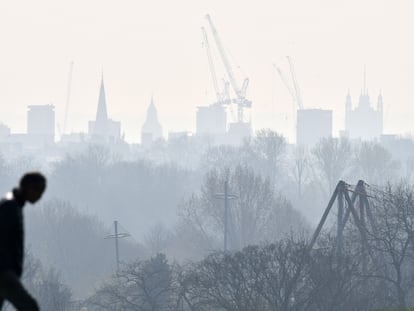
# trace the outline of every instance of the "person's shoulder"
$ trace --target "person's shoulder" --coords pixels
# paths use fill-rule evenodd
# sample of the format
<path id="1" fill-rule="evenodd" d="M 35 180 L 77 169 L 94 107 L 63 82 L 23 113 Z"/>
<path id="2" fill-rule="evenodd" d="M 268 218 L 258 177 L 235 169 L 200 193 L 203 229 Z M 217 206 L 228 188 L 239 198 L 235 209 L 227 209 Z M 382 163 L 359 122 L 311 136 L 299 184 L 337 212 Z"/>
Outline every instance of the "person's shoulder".
<path id="1" fill-rule="evenodd" d="M 11 192 L 8 192 L 4 197 L 0 199 L 0 212 L 14 208 L 18 205 L 17 204 Z"/>
<path id="2" fill-rule="evenodd" d="M 16 207 L 18 206 L 14 199 L 15 198 L 11 198 L 6 195 L 4 198 L 0 199 L 0 229 L 3 233 L 4 230 L 10 230 L 11 227 L 14 227 L 15 221 L 18 219 L 19 215 L 19 209 Z"/>

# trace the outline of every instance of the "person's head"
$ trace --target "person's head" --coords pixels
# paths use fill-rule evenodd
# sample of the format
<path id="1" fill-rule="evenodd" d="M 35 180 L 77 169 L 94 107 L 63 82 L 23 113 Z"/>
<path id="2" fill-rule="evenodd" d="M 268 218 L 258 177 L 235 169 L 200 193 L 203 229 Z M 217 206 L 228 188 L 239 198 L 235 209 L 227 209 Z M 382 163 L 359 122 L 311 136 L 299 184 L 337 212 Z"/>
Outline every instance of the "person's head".
<path id="1" fill-rule="evenodd" d="M 19 187 L 21 192 L 25 200 L 29 201 L 31 203 L 35 203 L 40 199 L 46 188 L 46 179 L 41 173 L 37 172 L 29 172 L 21 177 Z"/>

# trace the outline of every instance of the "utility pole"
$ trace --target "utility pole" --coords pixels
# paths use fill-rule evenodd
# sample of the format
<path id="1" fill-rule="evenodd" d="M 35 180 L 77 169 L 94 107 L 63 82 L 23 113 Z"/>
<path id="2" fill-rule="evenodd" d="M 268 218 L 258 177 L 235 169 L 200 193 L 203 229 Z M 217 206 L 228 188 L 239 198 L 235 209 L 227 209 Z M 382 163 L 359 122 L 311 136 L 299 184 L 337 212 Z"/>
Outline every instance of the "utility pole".
<path id="1" fill-rule="evenodd" d="M 118 239 L 123 238 L 130 237 L 130 234 L 125 232 L 126 233 L 119 233 L 118 230 L 118 221 L 115 220 L 114 223 L 114 234 L 106 236 L 105 239 L 114 239 L 115 241 L 115 249 L 116 267 L 116 271 L 118 274 L 119 270 L 119 266 L 120 262 L 119 257 L 119 250 Z"/>
<path id="2" fill-rule="evenodd" d="M 116 221 L 114 221 L 114 225 L 115 239 L 115 245 L 116 259 L 116 263 L 117 273 L 119 270 L 119 254 L 118 237 L 118 222 Z"/>
<path id="3" fill-rule="evenodd" d="M 232 200 L 237 199 L 237 196 L 228 193 L 228 181 L 227 178 L 224 184 L 224 193 L 218 193 L 213 196 L 217 199 L 220 199 L 224 201 L 224 210 L 223 221 L 224 225 L 223 244 L 223 248 L 224 252 L 227 252 L 228 250 L 228 214 L 229 200 Z"/>

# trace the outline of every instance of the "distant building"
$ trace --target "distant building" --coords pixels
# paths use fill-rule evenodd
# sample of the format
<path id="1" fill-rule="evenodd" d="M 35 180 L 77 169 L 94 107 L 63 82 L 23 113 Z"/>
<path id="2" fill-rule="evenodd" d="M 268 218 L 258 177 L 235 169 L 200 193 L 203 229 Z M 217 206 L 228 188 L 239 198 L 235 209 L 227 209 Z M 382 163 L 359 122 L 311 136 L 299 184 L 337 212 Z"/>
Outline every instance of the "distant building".
<path id="1" fill-rule="evenodd" d="M 87 138 L 85 133 L 67 133 L 69 134 L 64 134 L 61 136 L 60 143 L 63 144 L 70 144 L 81 143 L 85 143 L 87 142 Z"/>
<path id="2" fill-rule="evenodd" d="M 208 106 L 201 106 L 197 108 L 196 123 L 196 136 L 210 136 L 213 138 L 220 139 L 226 134 L 227 126 L 227 114 L 225 108 L 221 105 L 212 105 Z"/>
<path id="3" fill-rule="evenodd" d="M 152 96 L 150 104 L 147 110 L 147 116 L 141 131 L 141 143 L 143 146 L 147 146 L 153 144 L 151 143 L 163 137 L 162 134 L 162 127 L 158 119 L 157 110 L 156 108 Z"/>
<path id="4" fill-rule="evenodd" d="M 91 141 L 105 143 L 107 143 L 121 140 L 121 126 L 120 122 L 111 120 L 112 119 L 108 118 L 105 91 L 103 78 L 102 76 L 99 96 L 96 117 L 95 121 L 89 121 L 88 131 L 88 135 Z"/>
<path id="5" fill-rule="evenodd" d="M 312 109 L 299 109 L 297 112 L 297 118 L 296 141 L 297 145 L 306 145 L 311 146 L 315 144 L 322 138 L 328 138 L 332 137 L 332 110 Z"/>
<path id="6" fill-rule="evenodd" d="M 10 138 L 11 132 L 10 128 L 4 124 L 2 123 L 0 123 L 0 142 L 2 142 L 6 141 Z"/>
<path id="7" fill-rule="evenodd" d="M 360 94 L 358 106 L 354 109 L 352 109 L 352 100 L 349 91 L 346 98 L 345 107 L 346 114 L 345 117 L 345 128 L 346 134 L 349 138 L 354 139 L 371 140 L 380 138 L 383 132 L 383 102 L 382 93 L 379 94 L 377 102 L 377 107 L 375 110 L 371 105 L 370 98 L 366 89 Z"/>
<path id="8" fill-rule="evenodd" d="M 249 138 L 252 134 L 252 127 L 250 122 L 237 122 L 233 123 L 229 123 L 229 129 L 227 135 L 227 143 L 233 145 L 239 145 L 243 143 L 244 139 Z"/>
<path id="9" fill-rule="evenodd" d="M 168 141 L 171 142 L 183 141 L 187 141 L 192 137 L 191 133 L 187 131 L 173 132 L 170 131 L 168 134 Z"/>
<path id="10" fill-rule="evenodd" d="M 31 148 L 33 146 L 39 147 L 53 144 L 55 137 L 55 113 L 53 105 L 28 105 L 27 120 L 27 141 Z"/>

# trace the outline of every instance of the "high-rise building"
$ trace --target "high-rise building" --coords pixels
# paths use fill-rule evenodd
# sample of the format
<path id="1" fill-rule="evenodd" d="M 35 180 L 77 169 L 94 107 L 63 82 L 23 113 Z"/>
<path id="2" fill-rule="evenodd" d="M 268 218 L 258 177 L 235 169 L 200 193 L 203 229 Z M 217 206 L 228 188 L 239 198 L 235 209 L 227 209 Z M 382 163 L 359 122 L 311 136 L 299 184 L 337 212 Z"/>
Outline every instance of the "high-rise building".
<path id="1" fill-rule="evenodd" d="M 121 139 L 121 125 L 119 121 L 114 121 L 109 118 L 108 117 L 104 83 L 102 76 L 99 96 L 96 117 L 95 121 L 89 121 L 88 132 L 89 136 L 92 141 L 105 143 L 117 141 Z"/>
<path id="2" fill-rule="evenodd" d="M 50 145 L 54 143 L 55 135 L 55 113 L 53 105 L 28 105 L 27 120 L 27 134 L 28 142 L 32 145 L 39 146 Z"/>
<path id="3" fill-rule="evenodd" d="M 197 108 L 196 123 L 196 134 L 199 136 L 210 136 L 214 138 L 222 137 L 226 134 L 227 120 L 227 116 L 225 108 L 221 105 L 212 105 L 208 106 L 201 106 Z"/>
<path id="4" fill-rule="evenodd" d="M 11 132 L 10 128 L 6 125 L 2 123 L 0 123 L 0 142 L 3 142 L 9 139 L 11 134 Z"/>
<path id="5" fill-rule="evenodd" d="M 249 122 L 235 122 L 229 124 L 229 128 L 227 133 L 226 142 L 231 145 L 236 145 L 236 146 L 240 145 L 245 141 L 243 140 L 247 139 L 252 136 L 253 132 L 251 123 Z"/>
<path id="6" fill-rule="evenodd" d="M 153 98 L 152 96 L 150 104 L 147 110 L 147 116 L 141 131 L 141 144 L 145 146 L 149 145 L 153 142 L 161 138 L 162 138 L 162 127 L 158 119 L 157 109 L 156 109 Z"/>
<path id="7" fill-rule="evenodd" d="M 372 107 L 367 89 L 363 89 L 359 98 L 358 106 L 352 109 L 352 101 L 348 90 L 345 105 L 346 114 L 345 117 L 345 133 L 349 138 L 354 139 L 371 140 L 380 138 L 383 132 L 383 100 L 381 92 L 378 97 L 376 109 Z"/>
<path id="8" fill-rule="evenodd" d="M 304 145 L 311 146 L 315 144 L 322 138 L 328 138 L 332 137 L 332 110 L 314 109 L 298 109 L 297 112 L 297 118 L 296 141 L 297 145 Z"/>

